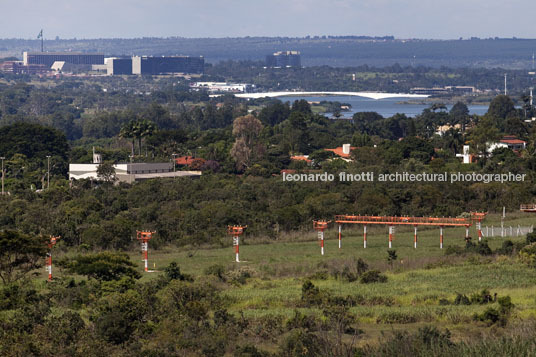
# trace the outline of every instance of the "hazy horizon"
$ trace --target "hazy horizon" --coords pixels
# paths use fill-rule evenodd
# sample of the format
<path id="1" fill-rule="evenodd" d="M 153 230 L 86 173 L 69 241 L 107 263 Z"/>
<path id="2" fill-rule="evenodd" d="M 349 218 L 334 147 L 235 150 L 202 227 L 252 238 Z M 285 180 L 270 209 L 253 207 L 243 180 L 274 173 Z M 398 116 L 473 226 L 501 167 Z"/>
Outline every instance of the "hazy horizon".
<path id="1" fill-rule="evenodd" d="M 100 0 L 89 2 L 58 0 L 44 0 L 39 2 L 21 0 L 17 2 L 0 2 L 0 11 L 3 21 L 0 38 L 35 39 L 43 27 L 45 40 L 53 40 L 57 36 L 62 39 L 97 39 L 158 37 L 209 38 L 268 37 L 342 36 L 346 35 L 367 36 L 393 36 L 400 39 L 413 39 L 450 40 L 473 37 L 488 38 L 521 38 L 532 39 L 536 37 L 533 27 L 533 15 L 536 11 L 536 2 L 523 0 L 513 0 L 508 3 L 496 0 L 475 0 L 469 3 L 461 0 L 440 0 L 428 3 L 412 0 L 365 0 L 357 2 L 349 0 L 336 0 L 327 2 L 318 0 L 269 1 L 215 0 L 188 1 L 159 0 L 151 2 L 136 0 L 117 0 L 113 2 Z"/>

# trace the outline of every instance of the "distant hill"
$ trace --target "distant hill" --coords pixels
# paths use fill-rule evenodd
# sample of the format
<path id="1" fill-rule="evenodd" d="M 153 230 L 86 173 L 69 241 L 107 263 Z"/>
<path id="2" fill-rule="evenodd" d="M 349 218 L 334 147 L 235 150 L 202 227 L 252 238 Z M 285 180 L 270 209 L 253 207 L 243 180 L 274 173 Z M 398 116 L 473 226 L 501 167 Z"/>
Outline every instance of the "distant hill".
<path id="1" fill-rule="evenodd" d="M 402 65 L 421 65 L 437 67 L 443 66 L 456 67 L 501 67 L 513 69 L 528 69 L 532 67 L 532 56 L 536 49 L 536 39 L 495 39 L 444 40 L 395 39 L 391 36 L 381 37 L 351 36 L 325 36 L 300 38 L 278 37 L 212 38 L 149 38 L 127 39 L 71 39 L 45 40 L 45 49 L 50 51 L 65 50 L 92 52 L 103 52 L 107 55 L 172 55 L 179 54 L 205 57 L 207 61 L 213 63 L 224 60 L 264 60 L 266 55 L 276 51 L 287 50 L 297 50 L 302 52 L 302 65 L 307 66 L 327 65 L 339 67 L 363 65 L 384 66 L 398 63 Z M 40 47 L 40 40 L 0 39 L 0 57 L 16 56 L 21 58 L 24 50 L 37 51 Z"/>

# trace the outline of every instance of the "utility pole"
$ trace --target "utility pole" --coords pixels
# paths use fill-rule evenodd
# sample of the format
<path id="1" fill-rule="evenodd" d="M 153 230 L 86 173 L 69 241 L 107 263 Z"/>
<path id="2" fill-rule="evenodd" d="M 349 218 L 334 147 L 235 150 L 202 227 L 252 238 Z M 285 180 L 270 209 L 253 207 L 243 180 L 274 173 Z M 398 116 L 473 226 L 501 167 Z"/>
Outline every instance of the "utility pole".
<path id="1" fill-rule="evenodd" d="M 47 189 L 49 189 L 50 185 L 50 160 L 51 156 L 49 155 L 47 155 L 47 168 L 48 166 L 47 171 Z"/>
<path id="2" fill-rule="evenodd" d="M 504 77 L 504 94 L 506 97 L 507 93 L 507 75 L 505 72 Z"/>
<path id="3" fill-rule="evenodd" d="M 2 161 L 1 165 L 2 169 L 2 175 L 1 190 L 1 194 L 4 195 L 4 178 L 5 174 L 4 169 L 4 163 L 5 157 L 0 157 L 1 162 Z"/>

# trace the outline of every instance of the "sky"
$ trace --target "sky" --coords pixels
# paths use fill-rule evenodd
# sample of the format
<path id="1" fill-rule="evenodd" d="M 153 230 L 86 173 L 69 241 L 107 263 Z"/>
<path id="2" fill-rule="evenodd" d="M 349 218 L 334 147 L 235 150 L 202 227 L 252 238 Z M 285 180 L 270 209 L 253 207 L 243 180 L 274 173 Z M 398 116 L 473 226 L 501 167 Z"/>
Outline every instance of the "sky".
<path id="1" fill-rule="evenodd" d="M 21 38 L 34 39 L 43 27 L 45 39 L 64 38 L 122 38 L 179 36 L 192 38 L 203 37 L 285 36 L 292 37 L 323 35 L 360 35 L 377 36 L 392 35 L 398 38 L 452 39 L 475 37 L 503 37 L 536 38 L 536 1 L 530 0 L 320 0 L 110 0 L 0 0 L 0 38 Z"/>

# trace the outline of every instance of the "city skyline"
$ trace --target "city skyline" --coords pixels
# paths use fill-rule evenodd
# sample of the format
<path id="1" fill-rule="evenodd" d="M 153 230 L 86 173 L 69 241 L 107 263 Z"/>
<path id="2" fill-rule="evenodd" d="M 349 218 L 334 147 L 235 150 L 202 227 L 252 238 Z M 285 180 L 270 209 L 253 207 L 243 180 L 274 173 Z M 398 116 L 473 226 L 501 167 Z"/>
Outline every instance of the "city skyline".
<path id="1" fill-rule="evenodd" d="M 45 39 L 64 38 L 113 38 L 168 37 L 174 36 L 191 38 L 210 37 L 280 36 L 298 37 L 326 35 L 352 35 L 381 36 L 390 35 L 400 38 L 451 39 L 475 37 L 536 38 L 532 25 L 532 15 L 536 10 L 536 3 L 524 0 L 514 0 L 509 2 L 476 0 L 469 3 L 459 0 L 441 0 L 423 4 L 415 0 L 365 0 L 358 3 L 348 0 L 325 1 L 315 0 L 273 1 L 207 0 L 194 2 L 186 1 L 161 0 L 152 2 L 118 0 L 113 2 L 97 0 L 90 3 L 78 1 L 46 0 L 37 3 L 29 0 L 22 0 L 18 2 L 0 2 L 0 11 L 3 15 L 3 25 L 0 31 L 0 38 L 12 38 L 35 39 L 43 27 Z"/>

